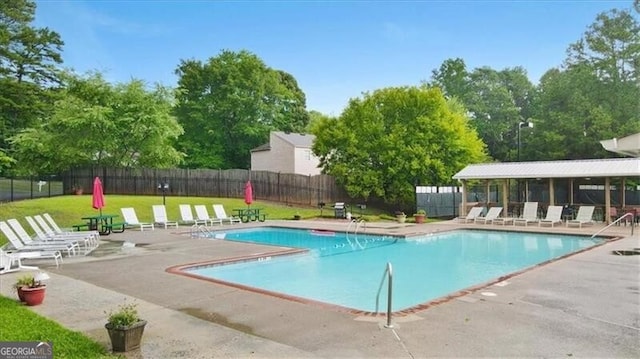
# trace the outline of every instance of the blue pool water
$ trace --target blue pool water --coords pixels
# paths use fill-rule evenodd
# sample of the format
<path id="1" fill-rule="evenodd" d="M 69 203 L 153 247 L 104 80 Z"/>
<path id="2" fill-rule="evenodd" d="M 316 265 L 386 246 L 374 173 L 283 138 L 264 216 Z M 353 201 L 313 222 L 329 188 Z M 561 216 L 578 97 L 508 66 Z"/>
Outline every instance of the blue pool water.
<path id="1" fill-rule="evenodd" d="M 190 269 L 190 273 L 261 289 L 365 311 L 375 312 L 376 296 L 387 262 L 391 262 L 393 266 L 393 311 L 400 311 L 497 278 L 552 259 L 598 244 L 602 240 L 567 235 L 461 230 L 426 236 L 406 238 L 359 235 L 278 228 L 260 228 L 228 231 L 215 236 L 230 240 L 309 249 L 308 253 L 292 256 L 274 257 L 269 260 L 255 261 Z M 386 294 L 384 290 L 379 303 L 379 312 L 386 311 Z"/>

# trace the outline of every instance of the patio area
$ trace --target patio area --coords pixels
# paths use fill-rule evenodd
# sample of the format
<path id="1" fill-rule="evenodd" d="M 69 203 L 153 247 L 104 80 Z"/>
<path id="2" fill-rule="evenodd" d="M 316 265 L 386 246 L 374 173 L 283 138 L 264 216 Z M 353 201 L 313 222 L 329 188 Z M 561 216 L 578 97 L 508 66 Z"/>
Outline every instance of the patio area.
<path id="1" fill-rule="evenodd" d="M 640 255 L 613 255 L 613 251 L 640 248 L 639 227 L 631 236 L 631 226 L 612 226 L 602 234 L 620 238 L 587 251 L 534 268 L 495 284 L 431 305 L 428 309 L 393 319 L 394 329 L 385 328 L 386 317 L 360 316 L 167 273 L 166 269 L 172 266 L 232 257 L 268 255 L 284 248 L 227 241 L 189 238 L 188 230 L 127 231 L 110 236 L 92 256 L 68 259 L 58 268 L 43 268 L 51 275 L 44 303 L 33 310 L 73 330 L 81 331 L 108 347 L 109 341 L 104 326 L 105 312 L 121 303 L 124 298 L 135 299 L 142 315 L 148 322 L 141 350 L 127 354 L 128 358 L 263 357 L 385 357 L 404 358 L 427 357 L 640 357 L 640 290 L 639 285 Z M 583 228 L 549 227 L 519 227 L 465 224 L 447 221 L 429 224 L 370 223 L 366 233 L 405 235 L 440 232 L 460 228 L 474 228 L 592 235 L 605 225 L 599 224 Z M 349 222 L 337 220 L 313 221 L 272 221 L 234 225 L 239 228 L 269 225 L 337 231 L 346 231 Z M 0 276 L 0 290 L 3 295 L 14 296 L 12 284 L 20 272 Z M 121 246 L 124 241 L 135 245 Z"/>

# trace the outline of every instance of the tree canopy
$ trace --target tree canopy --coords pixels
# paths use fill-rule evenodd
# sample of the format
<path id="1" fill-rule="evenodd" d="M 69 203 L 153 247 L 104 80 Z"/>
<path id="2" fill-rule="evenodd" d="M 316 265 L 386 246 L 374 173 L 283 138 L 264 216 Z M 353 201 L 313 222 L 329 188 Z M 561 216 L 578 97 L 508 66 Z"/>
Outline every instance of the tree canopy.
<path id="1" fill-rule="evenodd" d="M 312 148 L 319 157 L 325 173 L 335 176 L 338 181 L 343 184 L 350 195 L 367 199 L 371 196 L 376 196 L 391 204 L 411 203 L 414 198 L 414 185 L 418 183 L 450 183 L 452 176 L 466 165 L 485 159 L 484 146 L 474 130 L 469 126 L 464 108 L 455 100 L 446 100 L 439 89 L 422 87 L 397 87 L 381 89 L 352 100 L 338 119 L 322 118 L 314 129 L 316 140 Z"/>
<path id="2" fill-rule="evenodd" d="M 216 57 L 211 58 L 205 63 L 194 60 L 183 60 L 175 72 L 179 75 L 177 102 L 175 110 L 176 115 L 185 130 L 185 134 L 179 140 L 177 145 L 187 156 L 184 166 L 191 168 L 248 168 L 250 164 L 250 150 L 268 141 L 270 131 L 278 130 L 297 132 L 303 131 L 309 120 L 306 110 L 306 99 L 304 93 L 300 90 L 294 77 L 286 72 L 269 68 L 255 55 L 247 51 L 234 52 L 230 51 L 223 51 Z"/>
<path id="3" fill-rule="evenodd" d="M 29 164 L 29 166 L 19 166 L 22 172 L 33 174 L 36 167 L 42 173 L 54 173 L 74 167 L 95 165 L 100 166 L 131 167 L 168 167 L 177 165 L 183 156 L 172 147 L 172 142 L 182 133 L 182 129 L 171 113 L 172 94 L 165 88 L 158 86 L 152 91 L 146 90 L 143 81 L 132 80 L 128 83 L 113 85 L 107 82 L 98 73 L 85 77 L 71 75 L 67 77 L 61 99 L 55 103 L 51 116 L 37 125 L 24 130 L 12 138 L 15 149 L 15 156 L 19 164 Z"/>

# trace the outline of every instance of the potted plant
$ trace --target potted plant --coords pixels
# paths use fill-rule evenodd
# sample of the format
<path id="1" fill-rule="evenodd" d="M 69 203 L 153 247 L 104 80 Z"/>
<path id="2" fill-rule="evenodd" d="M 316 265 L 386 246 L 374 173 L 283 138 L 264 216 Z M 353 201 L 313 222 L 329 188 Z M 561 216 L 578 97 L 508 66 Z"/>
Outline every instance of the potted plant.
<path id="1" fill-rule="evenodd" d="M 16 287 L 20 281 L 25 283 L 17 287 L 18 291 L 18 295 L 20 299 L 20 291 L 22 294 L 21 300 L 25 302 L 25 304 L 29 306 L 33 306 L 38 305 L 42 303 L 44 299 L 46 291 L 46 286 L 42 281 L 49 279 L 49 275 L 43 272 L 40 272 L 34 276 L 27 275 L 18 280 Z"/>
<path id="2" fill-rule="evenodd" d="M 24 296 L 22 288 L 28 286 L 32 283 L 34 279 L 32 275 L 28 274 L 26 275 L 20 276 L 17 280 L 14 285 L 14 287 L 16 290 L 20 302 L 24 302 Z"/>
<path id="3" fill-rule="evenodd" d="M 424 223 L 426 218 L 426 211 L 422 209 L 419 209 L 415 215 L 414 213 L 414 218 L 416 223 Z"/>
<path id="4" fill-rule="evenodd" d="M 395 213 L 397 222 L 401 223 L 405 223 L 406 219 L 406 214 L 404 212 L 398 211 L 396 212 Z"/>
<path id="5" fill-rule="evenodd" d="M 105 326 L 108 332 L 114 352 L 125 352 L 139 348 L 144 330 L 147 322 L 139 317 L 137 309 L 137 304 L 133 303 L 127 303 L 118 306 L 117 310 L 106 313 L 108 320 Z"/>
<path id="6" fill-rule="evenodd" d="M 77 195 L 81 195 L 83 194 L 83 190 L 82 186 L 75 184 L 74 184 L 72 188 L 72 191 Z"/>

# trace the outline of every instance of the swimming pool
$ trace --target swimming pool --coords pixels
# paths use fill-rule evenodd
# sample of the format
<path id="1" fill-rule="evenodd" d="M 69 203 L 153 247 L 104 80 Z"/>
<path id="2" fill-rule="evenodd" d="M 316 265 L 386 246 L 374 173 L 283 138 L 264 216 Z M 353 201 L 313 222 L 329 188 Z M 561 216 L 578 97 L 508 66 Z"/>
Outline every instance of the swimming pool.
<path id="1" fill-rule="evenodd" d="M 556 258 L 599 244 L 603 240 L 577 236 L 494 231 L 460 230 L 416 237 L 403 238 L 387 236 L 362 235 L 271 227 L 235 230 L 218 233 L 215 237 L 230 240 L 309 249 L 306 253 L 289 256 L 262 258 L 258 261 L 185 269 L 190 274 L 241 285 L 277 294 L 326 303 L 358 311 L 375 312 L 376 296 L 387 262 L 391 262 L 393 266 L 394 283 L 393 312 L 401 311 L 501 277 Z M 381 295 L 378 311 L 384 311 L 386 304 L 386 295 Z"/>

